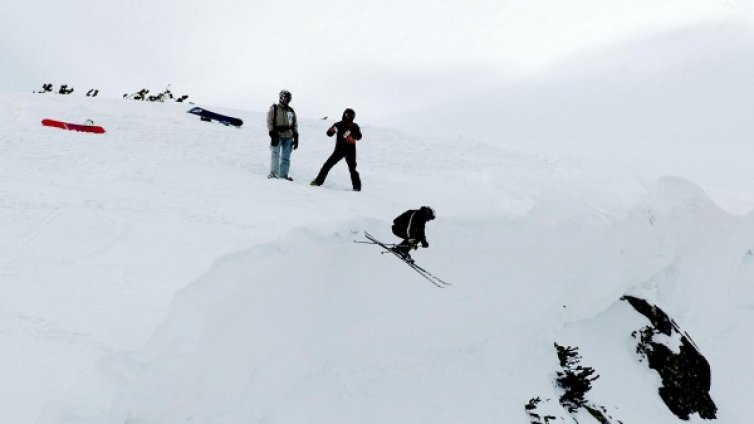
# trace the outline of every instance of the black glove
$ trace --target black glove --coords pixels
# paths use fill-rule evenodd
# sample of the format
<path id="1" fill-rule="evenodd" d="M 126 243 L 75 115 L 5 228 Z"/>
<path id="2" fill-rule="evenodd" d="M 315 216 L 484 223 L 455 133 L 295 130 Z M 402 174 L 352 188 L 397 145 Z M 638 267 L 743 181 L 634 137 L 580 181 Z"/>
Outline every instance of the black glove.
<path id="1" fill-rule="evenodd" d="M 428 248 L 429 245 L 427 241 L 422 239 L 421 244 L 423 248 Z"/>
<path id="2" fill-rule="evenodd" d="M 269 134 L 271 142 L 271 146 L 277 146 L 279 143 L 279 139 L 275 131 L 269 131 Z"/>
<path id="3" fill-rule="evenodd" d="M 295 151 L 298 147 L 299 143 L 299 138 L 298 133 L 294 133 L 293 142 L 293 148 Z"/>

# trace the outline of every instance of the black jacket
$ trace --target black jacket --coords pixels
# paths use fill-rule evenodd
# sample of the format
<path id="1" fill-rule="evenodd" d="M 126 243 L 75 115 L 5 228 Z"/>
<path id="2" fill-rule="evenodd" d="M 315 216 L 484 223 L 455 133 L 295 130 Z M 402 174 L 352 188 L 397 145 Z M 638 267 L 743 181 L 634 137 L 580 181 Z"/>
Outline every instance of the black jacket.
<path id="1" fill-rule="evenodd" d="M 336 140 L 336 147 L 342 147 L 351 146 L 355 147 L 355 141 L 361 140 L 362 134 L 359 126 L 352 120 L 347 119 L 346 115 L 349 111 L 353 113 L 352 109 L 346 109 L 343 115 L 343 119 L 328 129 L 327 134 L 330 137 L 337 133 Z M 354 142 L 346 141 L 349 134 L 353 141 Z"/>
<path id="2" fill-rule="evenodd" d="M 395 235 L 404 239 L 414 239 L 421 243 L 424 248 L 428 246 L 425 233 L 425 225 L 430 220 L 425 213 L 420 210 L 408 210 L 394 219 L 393 223 L 392 230 Z"/>

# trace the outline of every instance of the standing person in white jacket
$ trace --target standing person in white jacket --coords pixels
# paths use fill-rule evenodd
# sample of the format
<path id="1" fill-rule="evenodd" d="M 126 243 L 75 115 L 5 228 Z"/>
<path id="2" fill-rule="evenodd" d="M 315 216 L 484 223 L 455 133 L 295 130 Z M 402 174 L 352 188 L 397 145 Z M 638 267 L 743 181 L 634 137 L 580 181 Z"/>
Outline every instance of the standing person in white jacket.
<path id="1" fill-rule="evenodd" d="M 299 137 L 296 115 L 295 111 L 289 106 L 292 96 L 290 92 L 286 90 L 282 90 L 279 94 L 279 103 L 271 105 L 267 115 L 267 125 L 271 142 L 271 162 L 269 178 L 279 178 L 291 181 L 293 179 L 289 176 L 290 162 L 290 158 L 292 151 L 297 149 Z"/>

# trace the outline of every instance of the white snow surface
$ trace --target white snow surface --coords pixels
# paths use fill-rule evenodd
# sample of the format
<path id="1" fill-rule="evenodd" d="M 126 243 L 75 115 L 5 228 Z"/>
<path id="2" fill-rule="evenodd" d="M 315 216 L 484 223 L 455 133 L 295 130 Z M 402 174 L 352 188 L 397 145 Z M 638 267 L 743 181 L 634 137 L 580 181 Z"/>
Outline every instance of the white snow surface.
<path id="1" fill-rule="evenodd" d="M 323 134 L 332 121 L 300 119 L 301 147 L 292 155 L 291 181 L 267 180 L 269 154 L 262 103 L 255 112 L 212 108 L 244 119 L 241 129 L 203 122 L 186 112 L 188 105 L 4 92 L 0 94 L 0 410 L 1 423 L 528 423 L 523 406 L 533 397 L 558 399 L 553 381 L 558 365 L 553 342 L 580 347 L 583 363 L 601 374 L 588 397 L 626 424 L 678 422 L 657 396 L 658 376 L 638 360 L 630 333 L 648 322 L 618 298 L 627 293 L 660 305 L 693 339 L 712 366 L 712 398 L 719 407 L 719 423 L 747 423 L 754 387 L 754 224 L 754 148 L 751 109 L 717 107 L 688 120 L 682 137 L 659 113 L 634 140 L 619 137 L 637 124 L 625 110 L 609 110 L 614 138 L 591 120 L 572 121 L 567 142 L 554 142 L 556 128 L 522 137 L 516 131 L 464 138 L 421 137 L 365 124 L 357 152 L 364 191 L 352 192 L 345 163 L 336 165 L 322 188 L 307 185 L 331 151 L 333 142 Z M 453 284 L 445 289 L 434 287 L 397 259 L 374 246 L 354 243 L 367 231 L 386 242 L 396 242 L 390 231 L 391 220 L 403 211 L 425 205 L 435 207 L 438 218 L 427 226 L 430 247 L 413 253 L 418 263 Z M 108 130 L 103 136 L 41 127 L 43 117 L 79 123 L 91 119 Z M 571 113 L 567 105 L 554 100 L 543 106 L 523 105 L 520 114 Z M 675 101 L 676 116 L 697 108 Z M 737 123 L 736 130 L 707 124 L 726 120 Z M 703 80 L 711 91 L 731 81 Z M 641 103 L 627 92 L 626 107 Z M 520 130 L 527 131 L 532 121 L 519 120 Z"/>

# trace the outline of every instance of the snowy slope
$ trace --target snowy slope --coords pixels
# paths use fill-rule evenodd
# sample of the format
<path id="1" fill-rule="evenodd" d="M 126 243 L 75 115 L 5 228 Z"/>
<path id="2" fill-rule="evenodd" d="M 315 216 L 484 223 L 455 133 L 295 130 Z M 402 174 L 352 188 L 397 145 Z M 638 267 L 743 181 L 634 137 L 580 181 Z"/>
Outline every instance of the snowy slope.
<path id="1" fill-rule="evenodd" d="M 645 297 L 665 309 L 691 336 L 712 365 L 712 393 L 722 423 L 744 423 L 750 401 L 754 326 L 753 247 L 752 196 L 739 185 L 752 148 L 744 143 L 729 146 L 726 167 L 672 139 L 663 147 L 674 156 L 638 152 L 629 144 L 591 153 L 563 151 L 536 154 L 513 140 L 501 140 L 499 147 L 469 139 L 418 138 L 387 129 L 365 126 L 358 157 L 365 191 L 352 193 L 344 163 L 334 168 L 324 187 L 307 186 L 333 145 L 323 134 L 330 122 L 301 120 L 302 143 L 293 156 L 292 182 L 267 180 L 268 146 L 261 113 L 228 111 L 246 122 L 240 130 L 200 121 L 179 104 L 146 104 L 131 101 L 3 93 L 0 98 L 4 120 L 0 125 L 0 278 L 4 294 L 0 307 L 0 422 L 81 423 L 381 422 L 528 422 L 523 406 L 533 397 L 558 398 L 553 382 L 557 364 L 553 343 L 579 346 L 585 362 L 601 375 L 589 396 L 625 423 L 677 423 L 657 395 L 658 376 L 638 361 L 630 334 L 643 320 L 618 299 L 625 294 Z M 353 244 L 364 230 L 390 242 L 389 223 L 399 212 L 425 204 L 435 206 L 439 218 L 427 226 L 431 248 L 415 252 L 418 262 L 454 284 L 439 290 L 373 246 Z M 80 122 L 91 118 L 108 130 L 103 136 L 48 129 L 38 123 L 44 117 Z M 662 176 L 676 159 L 687 169 L 714 167 L 714 173 Z"/>

